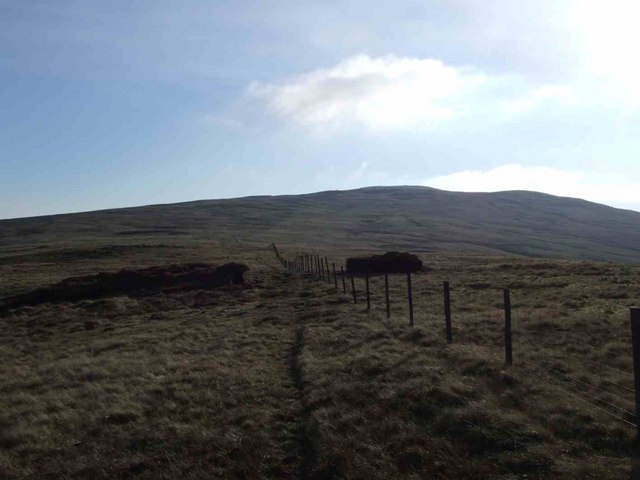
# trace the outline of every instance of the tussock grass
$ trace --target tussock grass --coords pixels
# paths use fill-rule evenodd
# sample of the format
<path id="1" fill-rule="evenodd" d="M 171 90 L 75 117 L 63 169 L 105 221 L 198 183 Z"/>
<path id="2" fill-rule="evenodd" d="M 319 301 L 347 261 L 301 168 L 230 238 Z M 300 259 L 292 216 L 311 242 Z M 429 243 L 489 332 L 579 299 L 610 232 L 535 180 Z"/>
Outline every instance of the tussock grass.
<path id="1" fill-rule="evenodd" d="M 355 478 L 524 478 L 609 479 L 630 478 L 633 460 L 632 429 L 575 397 L 593 392 L 588 383 L 612 393 L 601 398 L 632 408 L 631 362 L 627 306 L 640 302 L 640 272 L 636 268 L 605 264 L 437 254 L 421 255 L 431 271 L 413 277 L 416 328 L 408 328 L 405 276 L 391 277 L 392 317 L 386 320 L 382 278 L 371 278 L 372 310 L 364 309 L 364 282 L 357 278 L 359 304 L 330 284 L 281 270 L 268 248 L 249 250 L 190 243 L 189 248 L 125 249 L 121 256 L 99 255 L 48 263 L 41 257 L 20 259 L 20 266 L 0 261 L 0 291 L 8 295 L 57 282 L 65 276 L 120 269 L 131 264 L 145 266 L 196 261 L 243 261 L 251 267 L 247 287 L 158 293 L 144 296 L 120 296 L 15 309 L 0 319 L 0 478 L 297 478 L 330 479 Z M 512 287 L 515 367 L 505 368 L 502 356 L 502 287 Z M 455 344 L 445 344 L 442 291 L 442 280 L 451 282 Z M 353 252 L 329 251 L 330 262 L 340 263 Z M 291 249 L 282 253 L 292 257 L 298 252 Z"/>

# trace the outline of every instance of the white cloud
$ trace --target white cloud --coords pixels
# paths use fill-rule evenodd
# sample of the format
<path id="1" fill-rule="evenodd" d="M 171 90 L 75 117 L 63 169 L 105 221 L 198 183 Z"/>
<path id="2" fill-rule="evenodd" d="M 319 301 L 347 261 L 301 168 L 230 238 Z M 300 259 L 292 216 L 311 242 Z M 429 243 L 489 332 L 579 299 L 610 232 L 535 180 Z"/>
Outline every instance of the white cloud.
<path id="1" fill-rule="evenodd" d="M 640 106 L 640 57 L 637 52 L 637 46 L 640 42 L 640 30 L 637 25 L 640 14 L 640 2 L 629 0 L 573 0 L 568 16 L 567 23 L 581 47 L 579 52 L 588 72 L 603 80 L 607 91 L 598 91 L 597 95 L 607 94 L 615 97 L 627 106 L 636 107 Z"/>
<path id="2" fill-rule="evenodd" d="M 269 113 L 295 123 L 322 129 L 343 127 L 348 124 L 358 124 L 374 130 L 394 130 L 429 125 L 477 114 L 499 114 L 506 115 L 521 114 L 538 107 L 546 102 L 565 102 L 569 99 L 574 100 L 568 87 L 553 85 L 529 85 L 520 77 L 513 75 L 489 75 L 472 68 L 450 66 L 437 59 L 400 57 L 392 55 L 374 58 L 357 54 L 328 69 L 320 69 L 299 75 L 279 83 L 252 82 L 247 89 L 247 96 L 264 103 Z"/>
<path id="3" fill-rule="evenodd" d="M 596 172 L 587 172 L 571 170 L 565 170 L 542 166 L 525 166 L 517 164 L 508 164 L 488 170 L 469 170 L 442 176 L 433 177 L 425 181 L 424 185 L 445 190 L 471 192 L 490 192 L 514 190 L 524 190 L 541 192 L 561 196 L 580 198 L 616 206 L 640 209 L 640 183 L 630 181 L 622 176 L 606 178 Z"/>

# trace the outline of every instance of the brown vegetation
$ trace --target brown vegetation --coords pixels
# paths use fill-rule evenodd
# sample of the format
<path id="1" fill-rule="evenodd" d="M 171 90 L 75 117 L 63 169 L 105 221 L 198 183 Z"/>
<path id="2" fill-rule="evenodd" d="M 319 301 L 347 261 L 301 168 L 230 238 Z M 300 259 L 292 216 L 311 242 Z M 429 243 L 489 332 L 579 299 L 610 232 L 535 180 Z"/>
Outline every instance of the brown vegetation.
<path id="1" fill-rule="evenodd" d="M 53 285 L 39 288 L 24 294 L 0 300 L 0 312 L 13 308 L 50 302 L 75 301 L 127 294 L 129 295 L 141 292 L 154 292 L 172 289 L 203 289 L 242 284 L 244 274 L 248 269 L 247 265 L 231 262 L 218 267 L 208 264 L 193 264 L 157 266 L 140 269 L 125 269 L 115 272 L 102 272 L 96 275 L 71 277 Z"/>
<path id="2" fill-rule="evenodd" d="M 634 267 L 595 263 L 542 261 L 516 258 L 430 254 L 423 257 L 433 271 L 413 277 L 416 328 L 408 328 L 405 277 L 391 276 L 392 319 L 386 320 L 382 279 L 371 278 L 372 306 L 370 313 L 328 283 L 283 271 L 269 248 L 249 250 L 191 245 L 128 252 L 121 256 L 59 262 L 30 259 L 25 251 L 19 261 L 0 261 L 0 290 L 15 295 L 58 282 L 63 277 L 113 270 L 134 264 L 141 268 L 166 263 L 190 263 L 206 257 L 218 265 L 233 257 L 252 266 L 245 287 L 157 291 L 140 297 L 119 293 L 108 297 L 19 307 L 0 318 L 0 478 L 396 478 L 516 478 L 611 479 L 630 478 L 633 461 L 633 428 L 581 400 L 582 392 L 597 395 L 591 384 L 611 391 L 610 399 L 632 410 L 630 345 L 627 307 L 640 301 L 640 271 Z M 511 286 L 514 322 L 514 368 L 503 367 L 501 290 Z M 454 344 L 446 346 L 442 309 L 442 280 L 452 282 Z M 337 265 L 355 252 L 326 252 Z M 291 258 L 302 252 L 284 248 L 282 255 Z M 364 284 L 356 279 L 361 299 Z"/>
<path id="3" fill-rule="evenodd" d="M 346 259 L 346 269 L 348 273 L 354 274 L 377 273 L 411 273 L 423 270 L 423 263 L 417 255 L 406 252 L 388 252 L 383 255 L 375 255 L 364 257 L 351 257 Z"/>

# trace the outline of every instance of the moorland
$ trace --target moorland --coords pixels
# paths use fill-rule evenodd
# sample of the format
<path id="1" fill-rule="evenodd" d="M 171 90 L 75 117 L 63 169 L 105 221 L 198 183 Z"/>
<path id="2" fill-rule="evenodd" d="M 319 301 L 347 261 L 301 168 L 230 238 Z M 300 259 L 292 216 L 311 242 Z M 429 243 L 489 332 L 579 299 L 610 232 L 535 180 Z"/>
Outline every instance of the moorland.
<path id="1" fill-rule="evenodd" d="M 640 234 L 640 214 L 554 197 L 538 205 L 533 196 L 526 208 L 512 202 L 514 194 L 492 197 L 486 214 L 505 220 L 504 209 L 513 209 L 508 224 L 467 215 L 468 222 L 478 222 L 475 235 L 456 217 L 409 227 L 416 214 L 396 215 L 375 201 L 366 215 L 356 197 L 370 195 L 375 190 L 355 192 L 345 212 L 327 211 L 321 193 L 317 205 L 307 207 L 310 197 L 288 199 L 291 209 L 282 208 L 283 198 L 253 200 L 257 209 L 242 205 L 194 203 L 0 222 L 0 299 L 13 298 L 69 278 L 130 269 L 206 263 L 216 266 L 233 261 L 248 264 L 244 285 L 124 292 L 102 297 L 35 303 L 5 310 L 0 317 L 0 479 L 74 478 L 441 478 L 621 479 L 637 477 L 631 352 L 628 307 L 640 303 L 640 273 L 632 240 Z M 413 276 L 415 327 L 409 327 L 404 275 L 390 277 L 391 317 L 386 319 L 382 278 L 371 278 L 372 309 L 315 276 L 282 268 L 269 245 L 274 241 L 288 259 L 305 252 L 321 254 L 340 266 L 350 256 L 403 248 L 419 253 L 427 268 Z M 504 365 L 502 289 L 511 288 L 514 330 L 514 365 Z M 451 282 L 454 343 L 445 343 L 442 281 Z M 417 211 L 438 210 L 413 196 L 407 202 Z M 566 206 L 547 217 L 542 212 L 555 202 Z M 365 292 L 361 277 L 355 279 L 360 300 Z M 383 189 L 386 197 L 414 194 Z M 465 241 L 448 243 L 450 235 Z"/>

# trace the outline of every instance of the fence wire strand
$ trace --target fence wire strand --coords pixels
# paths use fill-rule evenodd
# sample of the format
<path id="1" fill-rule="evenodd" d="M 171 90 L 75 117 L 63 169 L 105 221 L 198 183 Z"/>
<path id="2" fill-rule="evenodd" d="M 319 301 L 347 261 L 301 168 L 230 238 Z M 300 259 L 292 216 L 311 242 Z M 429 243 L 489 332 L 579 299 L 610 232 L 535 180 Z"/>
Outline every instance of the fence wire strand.
<path id="1" fill-rule="evenodd" d="M 585 385 L 594 389 L 601 393 L 603 393 L 611 396 L 618 400 L 625 402 L 633 403 L 633 400 L 628 399 L 615 394 L 609 391 L 595 385 L 585 380 L 575 378 L 563 372 L 553 368 L 549 369 L 555 373 L 563 376 L 565 381 L 570 381 L 579 383 Z"/>
<path id="2" fill-rule="evenodd" d="M 539 373 L 532 370 L 528 370 L 527 373 L 531 374 L 544 381 L 556 387 L 565 394 L 586 404 L 614 418 L 623 422 L 629 426 L 637 429 L 636 423 L 630 421 L 610 411 L 605 408 L 598 405 L 594 404 L 571 391 L 558 384 L 560 382 L 559 380 L 553 381 L 555 379 L 550 379 Z"/>
<path id="3" fill-rule="evenodd" d="M 595 390 L 597 393 L 608 395 L 618 401 L 633 403 L 633 400 L 628 399 L 609 391 L 602 387 L 585 380 L 575 378 L 551 365 L 548 371 L 543 374 L 527 368 L 526 372 L 557 388 L 561 392 L 602 412 L 609 416 L 618 420 L 633 428 L 637 428 L 637 424 L 625 418 L 621 415 L 638 421 L 637 415 L 625 408 L 593 395 L 589 392 L 578 388 L 579 384 Z M 299 256 L 293 261 L 288 261 L 284 258 L 273 243 L 273 249 L 278 259 L 284 268 L 298 270 L 320 280 L 325 280 L 322 276 L 322 269 L 324 265 L 315 265 L 314 259 L 319 255 L 307 255 L 308 265 L 305 261 L 305 255 Z M 460 291 L 471 290 L 466 292 L 471 298 L 473 305 L 469 313 L 475 323 L 478 323 L 477 299 L 480 294 L 477 290 L 462 286 Z M 603 363 L 597 362 L 583 357 L 579 362 L 584 362 L 603 369 L 607 369 L 621 374 L 634 376 L 632 372 Z M 634 389 L 605 378 L 598 378 L 598 380 L 630 393 L 635 393 Z M 541 364 L 550 364 L 550 359 L 544 359 Z M 606 408 L 593 402 L 598 402 L 609 407 Z M 361 290 L 356 288 L 356 294 L 362 294 Z M 332 279 L 330 273 L 327 271 L 328 280 Z M 565 357 L 575 357 L 565 352 Z M 614 413 L 609 409 L 614 409 L 621 414 Z M 319 272 L 314 271 L 314 265 Z M 554 358 L 553 361 L 563 361 Z M 329 261 L 325 257 L 325 262 Z"/>

